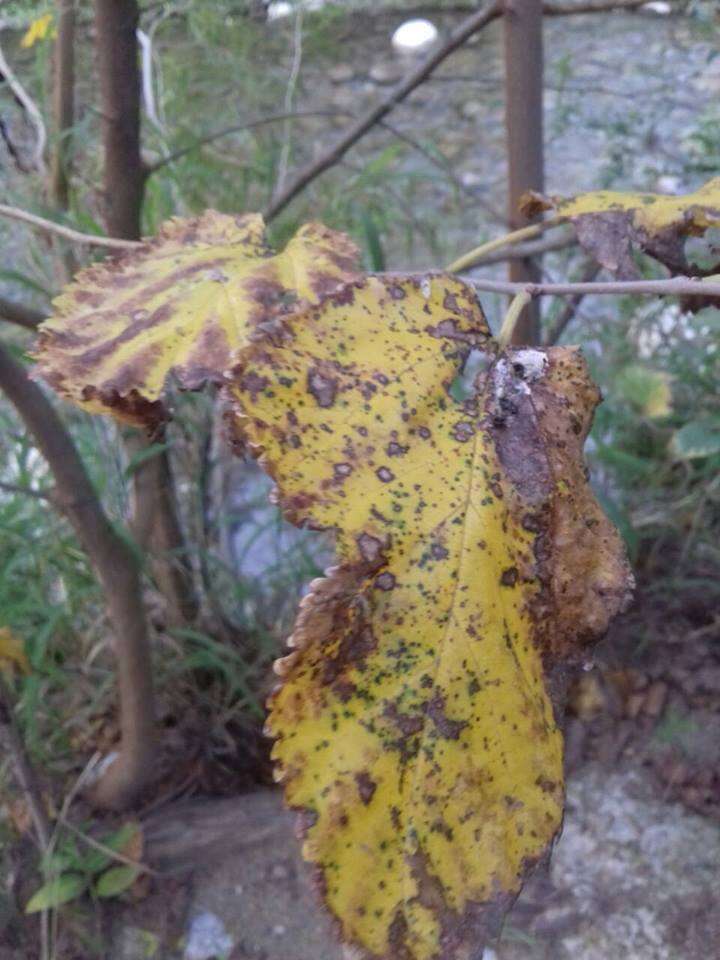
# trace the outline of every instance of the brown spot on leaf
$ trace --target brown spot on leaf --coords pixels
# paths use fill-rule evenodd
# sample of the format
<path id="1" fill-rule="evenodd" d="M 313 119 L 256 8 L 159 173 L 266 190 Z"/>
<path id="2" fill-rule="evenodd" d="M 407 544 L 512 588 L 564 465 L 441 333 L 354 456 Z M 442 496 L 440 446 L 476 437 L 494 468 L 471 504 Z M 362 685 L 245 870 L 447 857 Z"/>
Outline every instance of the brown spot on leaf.
<path id="1" fill-rule="evenodd" d="M 357 786 L 359 796 L 363 804 L 367 806 L 370 802 L 377 788 L 377 785 L 366 771 L 363 771 L 354 775 L 355 782 Z"/>
<path id="2" fill-rule="evenodd" d="M 467 725 L 467 721 L 455 721 L 448 718 L 445 713 L 445 699 L 441 693 L 437 692 L 427 703 L 425 707 L 426 714 L 433 723 L 439 735 L 445 739 L 454 740 L 459 739 L 460 733 Z"/>
<path id="3" fill-rule="evenodd" d="M 453 429 L 453 435 L 456 440 L 460 442 L 467 442 L 475 435 L 475 429 L 472 424 L 466 421 L 461 421 L 456 424 Z"/>
<path id="4" fill-rule="evenodd" d="M 407 452 L 409 448 L 408 446 L 404 446 L 395 441 L 391 441 L 386 447 L 386 451 L 389 456 L 402 456 Z"/>
<path id="5" fill-rule="evenodd" d="M 396 584 L 396 579 L 394 575 L 387 570 L 376 577 L 375 582 L 375 587 L 383 591 L 388 591 L 393 590 Z"/>
<path id="6" fill-rule="evenodd" d="M 253 371 L 249 371 L 241 376 L 238 381 L 238 385 L 240 389 L 250 394 L 252 400 L 255 401 L 260 393 L 268 386 L 269 382 L 268 378 L 257 374 Z"/>
<path id="7" fill-rule="evenodd" d="M 325 373 L 318 367 L 313 367 L 308 371 L 307 380 L 307 386 L 310 393 L 315 399 L 318 405 L 323 408 L 328 408 L 333 406 L 336 396 L 338 387 L 338 383 L 337 379 Z"/>
<path id="8" fill-rule="evenodd" d="M 366 533 L 363 533 L 356 538 L 359 550 L 364 560 L 371 564 L 377 564 L 381 562 L 385 545 L 381 540 Z"/>
<path id="9" fill-rule="evenodd" d="M 433 542 L 430 548 L 430 552 L 434 559 L 439 560 L 443 560 L 449 557 L 449 552 L 442 544 L 437 542 Z"/>

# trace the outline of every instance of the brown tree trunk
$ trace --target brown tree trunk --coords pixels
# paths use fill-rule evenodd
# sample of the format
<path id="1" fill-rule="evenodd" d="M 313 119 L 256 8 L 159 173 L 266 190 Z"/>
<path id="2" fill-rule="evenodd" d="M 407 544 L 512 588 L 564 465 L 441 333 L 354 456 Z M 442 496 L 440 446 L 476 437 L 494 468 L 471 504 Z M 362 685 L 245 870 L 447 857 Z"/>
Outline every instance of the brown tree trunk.
<path id="1" fill-rule="evenodd" d="M 118 808 L 130 804 L 153 778 L 156 745 L 153 691 L 150 654 L 138 566 L 132 551 L 116 532 L 105 514 L 72 440 L 54 408 L 37 385 L 30 380 L 25 369 L 0 344 L 0 387 L 14 405 L 52 472 L 56 490 L 54 500 L 71 523 L 101 582 L 114 632 L 120 706 L 121 752 L 96 787 L 95 798 L 101 805 Z"/>
<path id="2" fill-rule="evenodd" d="M 139 20 L 139 8 L 136 0 L 95 0 L 95 19 L 97 42 L 97 65 L 99 73 L 103 121 L 105 219 L 109 235 L 123 239 L 135 240 L 141 237 L 141 215 L 147 171 L 141 159 L 140 124 L 141 83 L 138 62 L 138 46 L 136 34 Z M 171 462 L 167 451 L 161 451 L 142 463 L 133 475 L 133 497 L 135 517 L 130 524 L 140 535 L 141 545 L 150 549 L 155 579 L 167 602 L 169 624 L 179 625 L 193 620 L 197 613 L 194 579 L 177 510 Z M 151 446 L 155 439 L 138 432 L 125 442 L 130 456 L 136 456 Z"/>
<path id="3" fill-rule="evenodd" d="M 505 53 L 505 108 L 508 168 L 508 219 L 513 230 L 529 223 L 519 212 L 519 202 L 523 193 L 530 189 L 542 191 L 544 186 L 542 86 L 543 81 L 542 0 L 507 0 L 504 21 Z M 536 298 L 522 312 L 515 328 L 513 344 L 538 344 L 540 339 L 540 324 L 539 305 Z M 539 282 L 542 276 L 538 260 L 510 260 L 509 279 L 514 282 Z"/>
<path id="4" fill-rule="evenodd" d="M 67 210 L 69 202 L 69 188 L 68 165 L 70 151 L 71 133 L 74 121 L 75 58 L 74 54 L 75 32 L 75 0 L 57 0 L 57 34 L 53 57 L 53 112 L 56 142 L 50 165 L 50 197 L 58 209 Z"/>
<path id="5" fill-rule="evenodd" d="M 198 603 L 191 566 L 185 548 L 185 536 L 180 524 L 174 480 L 167 450 L 151 452 L 133 475 L 131 522 L 132 533 L 141 549 L 149 551 L 153 562 L 153 572 L 159 590 L 166 602 L 167 626 L 181 627 L 193 622 L 198 615 Z M 128 430 L 124 435 L 125 449 L 130 456 L 142 456 L 153 443 L 163 442 L 164 436 L 160 433 L 150 437 L 140 431 Z"/>
<path id="6" fill-rule="evenodd" d="M 141 239 L 141 214 L 145 183 L 145 174 L 140 151 L 140 81 L 136 35 L 139 19 L 139 9 L 136 0 L 95 0 L 95 17 L 97 52 L 97 63 L 103 118 L 104 171 L 104 201 L 106 225 L 110 235 L 122 239 Z"/>

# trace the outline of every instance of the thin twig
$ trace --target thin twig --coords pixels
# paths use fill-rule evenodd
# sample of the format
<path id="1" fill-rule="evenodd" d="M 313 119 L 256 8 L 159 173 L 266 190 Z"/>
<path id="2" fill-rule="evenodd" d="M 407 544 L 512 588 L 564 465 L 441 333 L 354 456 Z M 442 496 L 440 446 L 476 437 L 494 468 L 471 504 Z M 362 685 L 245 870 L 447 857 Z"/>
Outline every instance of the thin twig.
<path id="1" fill-rule="evenodd" d="M 543 13 L 548 16 L 560 16 L 578 14 L 611 12 L 617 10 L 635 10 L 644 6 L 649 0 L 596 0 L 596 2 L 570 3 L 544 3 L 543 8 Z M 386 7 L 373 13 L 373 17 L 402 17 L 406 19 L 422 16 L 447 15 L 461 15 L 465 16 L 473 12 L 474 8 L 471 4 L 457 5 L 424 4 L 405 8 Z"/>
<path id="2" fill-rule="evenodd" d="M 11 757 L 17 781 L 26 799 L 40 846 L 44 851 L 50 842 L 51 830 L 43 801 L 38 779 L 15 721 L 11 697 L 4 680 L 0 673 L 0 728 L 4 728 L 9 753 Z"/>
<path id="3" fill-rule="evenodd" d="M 47 141 L 47 135 L 45 125 L 40 110 L 17 78 L 0 47 L 0 72 L 16 98 L 20 102 L 36 132 L 36 142 L 33 157 L 33 167 L 41 174 L 45 175 L 44 155 Z"/>
<path id="4" fill-rule="evenodd" d="M 234 133 L 242 132 L 266 125 L 291 119 L 321 117 L 352 116 L 346 110 L 317 110 L 297 111 L 290 113 L 279 113 L 241 123 L 224 128 L 209 134 L 196 140 L 192 143 L 173 152 L 146 166 L 146 175 L 150 176 L 165 166 L 178 160 L 192 152 L 202 147 Z"/>
<path id="5" fill-rule="evenodd" d="M 547 3 L 543 5 L 543 16 L 564 16 L 568 15 L 602 13 L 625 10 L 629 11 L 636 10 L 644 6 L 649 0 L 589 0 L 589 2 L 577 3 Z"/>
<path id="6" fill-rule="evenodd" d="M 483 267 L 516 259 L 525 259 L 536 256 L 541 256 L 546 253 L 560 251 L 577 245 L 577 238 L 573 233 L 563 236 L 553 237 L 548 239 L 516 244 L 505 249 L 501 249 L 483 256 L 474 266 Z"/>
<path id="7" fill-rule="evenodd" d="M 74 242 L 120 250 L 135 249 L 143 244 L 138 241 L 131 241 L 83 233 L 58 223 L 40 217 L 16 207 L 0 204 L 0 216 L 26 223 L 46 232 L 60 236 Z"/>
<path id="8" fill-rule="evenodd" d="M 296 11 L 293 35 L 293 58 L 285 94 L 284 109 L 287 114 L 291 113 L 302 61 L 303 39 L 303 9 L 299 5 Z M 287 119 L 284 124 L 283 143 L 278 165 L 278 174 L 273 196 L 282 193 L 287 175 L 291 144 L 292 120 Z"/>
<path id="9" fill-rule="evenodd" d="M 64 817 L 57 818 L 62 825 L 87 845 L 101 852 L 112 859 L 132 867 L 137 868 L 139 872 L 148 874 L 158 877 L 163 875 L 161 873 L 143 862 L 134 860 L 124 855 L 92 837 L 82 831 Z M 139 825 L 137 829 L 142 829 Z"/>
<path id="10" fill-rule="evenodd" d="M 505 224 L 506 220 L 503 214 L 495 208 L 483 198 L 468 188 L 457 175 L 449 163 L 444 158 L 440 159 L 413 137 L 383 119 L 378 125 L 412 148 L 445 174 L 458 191 L 472 198 L 475 203 L 486 211 L 495 222 Z"/>
<path id="11" fill-rule="evenodd" d="M 565 304 L 552 325 L 546 332 L 543 342 L 544 346 L 551 346 L 558 343 L 568 325 L 575 315 L 578 307 L 584 298 L 584 294 L 579 293 L 569 299 Z M 594 280 L 601 268 L 596 262 L 591 260 L 586 263 L 581 282 L 590 282 Z"/>
<path id="12" fill-rule="evenodd" d="M 368 131 L 376 125 L 414 90 L 450 55 L 484 27 L 503 14 L 502 0 L 495 0 L 462 21 L 445 43 L 420 63 L 401 83 L 390 90 L 376 105 L 372 107 L 360 118 L 320 157 L 301 170 L 284 191 L 272 201 L 266 213 L 266 220 L 273 219 L 299 194 L 315 179 L 338 162 Z"/>
<path id="13" fill-rule="evenodd" d="M 522 241 L 531 239 L 538 236 L 545 231 L 560 224 L 559 218 L 553 218 L 514 230 L 502 236 L 486 242 L 462 255 L 456 259 L 445 268 L 448 272 L 457 273 L 473 268 L 485 259 L 488 255 L 506 247 L 512 246 Z"/>
<path id="14" fill-rule="evenodd" d="M 498 343 L 501 349 L 505 349 L 513 340 L 513 335 L 519 319 L 523 311 L 531 301 L 531 295 L 526 291 L 521 291 L 514 296 L 512 300 L 502 323 L 498 336 Z"/>
<path id="15" fill-rule="evenodd" d="M 707 282 L 701 278 L 679 276 L 664 280 L 552 283 L 517 283 L 479 279 L 468 277 L 464 278 L 479 291 L 513 295 L 525 291 L 533 297 L 547 295 L 574 296 L 578 294 L 588 295 L 689 296 L 697 296 L 720 297 L 720 281 Z"/>
<path id="16" fill-rule="evenodd" d="M 10 493 L 15 493 L 25 495 L 48 502 L 54 502 L 50 493 L 42 491 L 34 490 L 31 488 L 2 481 L 0 481 L 0 490 Z"/>

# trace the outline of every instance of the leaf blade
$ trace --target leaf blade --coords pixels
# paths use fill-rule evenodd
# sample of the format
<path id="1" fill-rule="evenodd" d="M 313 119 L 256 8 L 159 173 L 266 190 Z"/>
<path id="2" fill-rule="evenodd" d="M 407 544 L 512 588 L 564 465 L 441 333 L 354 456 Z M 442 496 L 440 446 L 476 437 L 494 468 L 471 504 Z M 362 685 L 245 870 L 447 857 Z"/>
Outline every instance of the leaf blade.
<path id="1" fill-rule="evenodd" d="M 170 416 L 163 399 L 171 375 L 182 389 L 196 390 L 208 382 L 219 383 L 235 352 L 246 344 L 253 331 L 301 305 L 317 302 L 355 274 L 357 251 L 349 239 L 316 223 L 304 225 L 281 253 L 273 255 L 266 242 L 262 218 L 256 214 L 235 217 L 207 210 L 200 218 L 168 220 L 156 238 L 134 252 L 85 268 L 54 302 L 55 314 L 41 326 L 37 351 L 38 371 L 61 395 L 93 413 L 110 412 L 123 421 L 149 425 Z"/>
<path id="2" fill-rule="evenodd" d="M 281 336 L 252 346 L 231 390 L 246 434 L 278 485 L 280 504 L 294 522 L 337 529 L 339 564 L 304 597 L 290 645 L 293 652 L 276 666 L 285 683 L 272 696 L 269 726 L 288 802 L 305 817 L 305 857 L 317 865 L 327 905 L 341 922 L 345 940 L 361 945 L 362 957 L 430 959 L 442 942 L 449 958 L 487 937 L 519 889 L 529 864 L 543 857 L 560 824 L 562 809 L 562 746 L 542 661 L 567 655 L 578 632 L 599 633 L 627 594 L 627 574 L 619 541 L 586 491 L 580 451 L 598 395 L 575 351 L 515 351 L 511 358 L 497 358 L 472 291 L 455 278 L 368 278 L 313 312 L 286 321 Z M 460 402 L 451 393 L 459 367 L 474 350 L 485 356 L 474 397 Z M 544 570 L 536 554 L 553 529 L 574 546 L 562 560 Z M 580 486 L 578 501 L 552 479 L 557 474 Z M 601 582 L 609 602 L 585 596 Z M 570 597 L 565 611 L 555 610 L 560 593 Z M 245 368 L 264 383 L 245 384 Z M 555 633 L 542 632 L 551 610 Z"/>

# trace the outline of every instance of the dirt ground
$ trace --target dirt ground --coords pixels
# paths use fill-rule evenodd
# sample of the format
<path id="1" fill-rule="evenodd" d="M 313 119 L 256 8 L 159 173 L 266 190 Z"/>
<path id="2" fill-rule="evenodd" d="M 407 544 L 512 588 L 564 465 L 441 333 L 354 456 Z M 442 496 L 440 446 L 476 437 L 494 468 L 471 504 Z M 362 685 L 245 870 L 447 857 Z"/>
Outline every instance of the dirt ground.
<path id="1" fill-rule="evenodd" d="M 709 960 L 720 957 L 720 891 L 716 882 L 720 865 L 720 616 L 709 607 L 703 591 L 658 597 L 641 593 L 642 600 L 620 619 L 571 690 L 566 719 L 568 798 L 564 833 L 556 847 L 550 869 L 533 878 L 509 916 L 501 940 L 486 951 L 486 960 L 607 960 L 621 955 L 637 960 Z M 111 906 L 105 919 L 113 946 L 111 960 L 134 960 L 138 957 L 251 960 L 341 960 L 342 953 L 331 925 L 317 908 L 306 868 L 300 860 L 291 821 L 275 791 L 265 790 L 219 801 L 195 797 L 156 810 L 145 819 L 146 854 L 155 867 L 175 873 L 175 879 L 156 881 L 136 893 L 137 903 Z"/>

